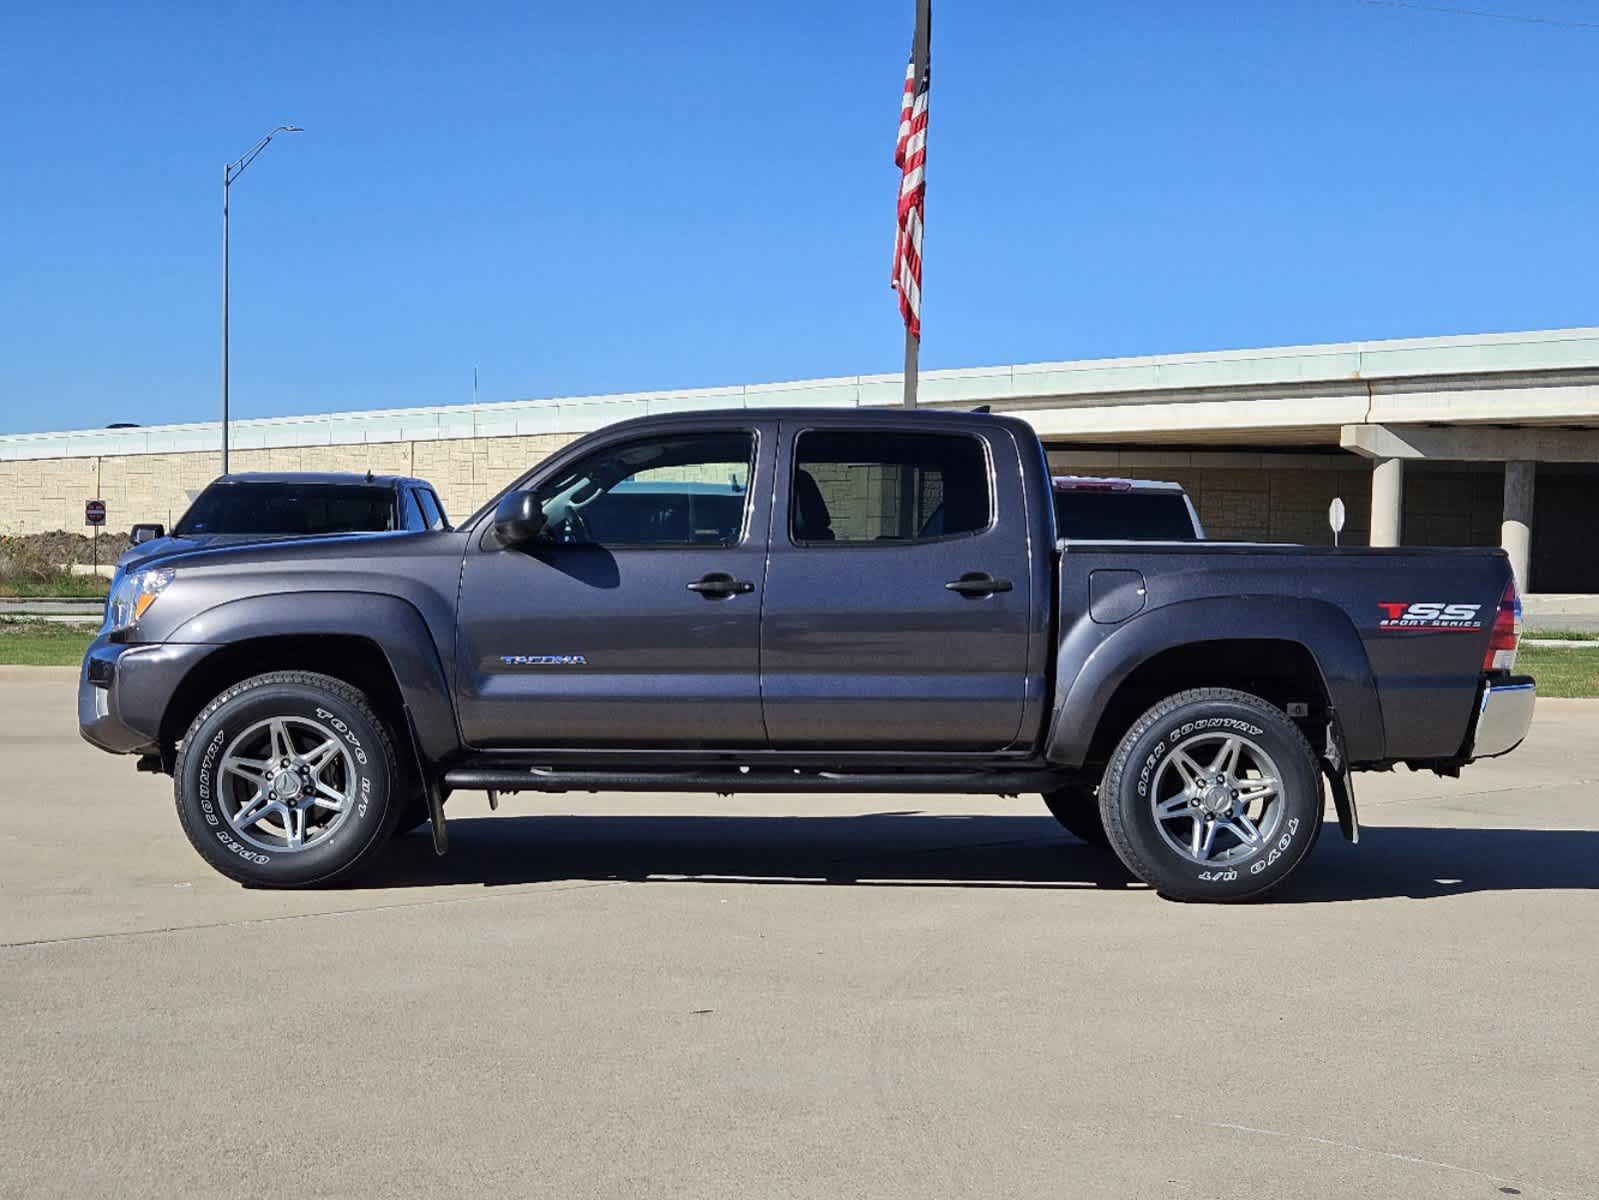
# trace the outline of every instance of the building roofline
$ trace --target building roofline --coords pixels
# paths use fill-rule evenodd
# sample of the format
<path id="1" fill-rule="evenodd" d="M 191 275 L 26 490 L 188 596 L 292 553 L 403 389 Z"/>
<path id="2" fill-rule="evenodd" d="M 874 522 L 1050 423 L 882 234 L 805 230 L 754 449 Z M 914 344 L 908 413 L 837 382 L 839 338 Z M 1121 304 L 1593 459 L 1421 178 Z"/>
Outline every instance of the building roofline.
<path id="1" fill-rule="evenodd" d="M 921 373 L 920 400 L 930 406 L 969 407 L 985 403 L 1104 397 L 1104 405 L 1139 404 L 1141 394 L 1168 392 L 1203 393 L 1413 379 L 1599 371 L 1599 326 L 1567 329 L 1352 342 L 931 370 Z M 748 385 L 255 418 L 231 422 L 233 450 L 320 445 L 354 445 L 534 434 L 574 435 L 631 417 L 686 410 L 889 406 L 900 402 L 901 376 L 896 372 Z M 0 435 L 0 460 L 202 452 L 215 449 L 220 432 L 217 421 L 122 428 Z"/>

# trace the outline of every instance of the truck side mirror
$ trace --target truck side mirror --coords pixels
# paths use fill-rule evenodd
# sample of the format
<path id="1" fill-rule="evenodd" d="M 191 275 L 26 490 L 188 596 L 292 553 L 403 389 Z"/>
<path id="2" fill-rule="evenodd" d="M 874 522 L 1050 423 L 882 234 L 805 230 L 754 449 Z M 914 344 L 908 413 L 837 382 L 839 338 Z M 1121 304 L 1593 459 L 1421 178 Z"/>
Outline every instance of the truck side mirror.
<path id="1" fill-rule="evenodd" d="M 519 547 L 532 542 L 545 527 L 546 518 L 541 505 L 532 492 L 525 491 L 515 491 L 502 498 L 496 508 L 493 523 L 495 534 L 502 546 Z"/>
<path id="2" fill-rule="evenodd" d="M 140 545 L 164 537 L 165 533 L 164 525 L 160 523 L 139 523 L 132 526 L 130 539 L 132 545 Z"/>

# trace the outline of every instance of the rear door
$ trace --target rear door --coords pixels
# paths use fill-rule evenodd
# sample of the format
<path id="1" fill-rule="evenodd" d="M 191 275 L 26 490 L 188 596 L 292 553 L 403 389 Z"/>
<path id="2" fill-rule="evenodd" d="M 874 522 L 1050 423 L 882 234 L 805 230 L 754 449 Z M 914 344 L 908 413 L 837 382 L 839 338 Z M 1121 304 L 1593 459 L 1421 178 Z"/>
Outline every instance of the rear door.
<path id="1" fill-rule="evenodd" d="M 769 495 L 772 451 L 758 428 L 715 427 L 680 427 L 605 441 L 545 476 L 533 489 L 551 522 L 539 541 L 524 549 L 500 548 L 491 537 L 475 540 L 463 563 L 458 639 L 460 716 L 467 743 L 484 748 L 663 748 L 758 747 L 765 744 L 759 696 L 758 644 L 769 509 L 752 498 Z"/>
<path id="2" fill-rule="evenodd" d="M 1006 748 L 1019 738 L 1028 683 L 1031 580 L 1029 530 L 1015 445 L 1003 427 L 975 433 L 969 424 L 942 426 L 930 415 L 900 425 L 851 423 L 846 428 L 784 420 L 779 437 L 779 467 L 761 636 L 762 692 L 767 731 L 773 746 L 782 749 L 871 748 L 983 752 Z"/>

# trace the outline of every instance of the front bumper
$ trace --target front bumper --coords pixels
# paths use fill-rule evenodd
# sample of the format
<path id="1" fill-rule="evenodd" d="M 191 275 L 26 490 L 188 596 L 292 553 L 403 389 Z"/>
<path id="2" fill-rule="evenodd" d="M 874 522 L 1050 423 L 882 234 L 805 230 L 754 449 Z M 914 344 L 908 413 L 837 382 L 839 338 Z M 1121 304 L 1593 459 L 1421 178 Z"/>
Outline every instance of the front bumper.
<path id="1" fill-rule="evenodd" d="M 81 668 L 78 695 L 78 716 L 81 735 L 90 743 L 108 752 L 122 754 L 158 752 L 161 720 L 174 693 L 188 672 L 216 647 L 202 644 L 167 644 L 113 643 L 103 633 L 90 645 Z"/>
<path id="2" fill-rule="evenodd" d="M 1516 748 L 1524 739 L 1530 727 L 1536 700 L 1536 683 L 1531 677 L 1518 676 L 1499 683 L 1484 684 L 1474 719 L 1468 753 L 1468 758 L 1477 759 L 1502 755 Z"/>

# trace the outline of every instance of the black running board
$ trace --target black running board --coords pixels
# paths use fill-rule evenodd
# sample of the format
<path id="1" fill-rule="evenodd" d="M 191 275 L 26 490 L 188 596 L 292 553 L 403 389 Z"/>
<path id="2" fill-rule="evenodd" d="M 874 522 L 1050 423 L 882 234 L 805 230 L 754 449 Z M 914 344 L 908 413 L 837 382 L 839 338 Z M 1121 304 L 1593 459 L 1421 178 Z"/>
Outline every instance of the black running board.
<path id="1" fill-rule="evenodd" d="M 904 773 L 882 772 L 830 772 L 783 770 L 614 771 L 460 767 L 445 772 L 444 785 L 451 790 L 511 792 L 531 791 L 548 793 L 622 791 L 713 793 L 921 793 L 1014 795 L 1049 791 L 1061 784 L 1061 774 L 1039 770 L 1017 771 Z"/>

